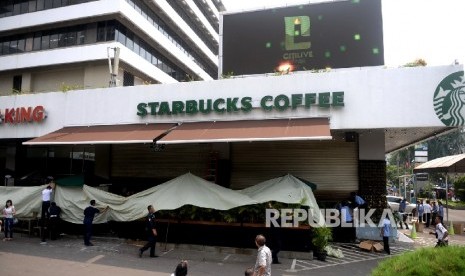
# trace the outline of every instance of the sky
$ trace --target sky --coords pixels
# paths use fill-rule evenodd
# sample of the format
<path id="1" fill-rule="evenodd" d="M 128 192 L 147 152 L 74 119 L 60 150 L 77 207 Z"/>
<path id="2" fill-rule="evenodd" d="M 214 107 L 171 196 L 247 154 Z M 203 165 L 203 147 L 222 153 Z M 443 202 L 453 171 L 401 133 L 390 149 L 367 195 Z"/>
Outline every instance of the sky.
<path id="1" fill-rule="evenodd" d="M 382 0 L 383 12 L 383 23 L 384 45 L 385 65 L 392 67 L 400 66 L 418 59 L 424 59 L 429 66 L 447 65 L 452 64 L 457 60 L 460 64 L 465 64 L 465 0 Z M 228 12 L 299 4 L 325 2 L 329 1 L 315 0 L 311 1 L 307 0 L 222 0 Z"/>

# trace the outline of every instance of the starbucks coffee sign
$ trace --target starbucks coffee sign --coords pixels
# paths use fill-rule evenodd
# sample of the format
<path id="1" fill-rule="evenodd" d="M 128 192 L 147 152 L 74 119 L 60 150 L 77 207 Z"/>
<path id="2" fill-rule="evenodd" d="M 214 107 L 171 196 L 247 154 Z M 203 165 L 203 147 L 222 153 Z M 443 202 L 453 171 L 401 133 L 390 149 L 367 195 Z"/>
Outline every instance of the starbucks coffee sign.
<path id="1" fill-rule="evenodd" d="M 230 98 L 204 99 L 180 101 L 145 102 L 137 104 L 137 115 L 143 117 L 148 115 L 155 116 L 160 116 L 184 114 L 188 114 L 192 115 L 199 114 L 221 113 L 250 112 L 253 110 L 253 105 L 254 99 L 251 97 L 234 97 Z M 259 99 L 261 109 L 265 111 L 270 111 L 274 110 L 283 111 L 300 108 L 309 109 L 313 107 L 319 108 L 340 107 L 344 107 L 344 92 L 339 91 L 337 92 L 328 92 L 316 93 L 296 94 L 288 95 L 282 94 L 275 97 L 267 95 Z"/>

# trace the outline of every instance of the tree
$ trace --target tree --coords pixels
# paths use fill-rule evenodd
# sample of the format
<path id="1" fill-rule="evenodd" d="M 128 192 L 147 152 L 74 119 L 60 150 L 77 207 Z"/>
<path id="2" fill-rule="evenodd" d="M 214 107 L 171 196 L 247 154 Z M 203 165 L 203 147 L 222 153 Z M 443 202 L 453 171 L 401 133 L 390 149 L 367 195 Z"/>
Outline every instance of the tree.
<path id="1" fill-rule="evenodd" d="M 429 160 L 430 160 L 450 155 L 453 155 L 463 153 L 465 148 L 465 134 L 463 128 L 459 128 L 449 133 L 438 137 L 437 137 L 428 141 L 428 156 Z"/>

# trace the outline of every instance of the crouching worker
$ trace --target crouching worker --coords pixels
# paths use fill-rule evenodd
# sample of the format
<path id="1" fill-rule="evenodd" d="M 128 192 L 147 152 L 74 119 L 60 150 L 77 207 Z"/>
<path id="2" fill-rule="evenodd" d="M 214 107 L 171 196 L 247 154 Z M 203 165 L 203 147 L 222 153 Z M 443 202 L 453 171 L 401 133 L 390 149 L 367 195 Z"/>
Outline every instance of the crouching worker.
<path id="1" fill-rule="evenodd" d="M 437 242 L 436 247 L 440 247 L 447 246 L 449 237 L 447 229 L 442 225 L 440 217 L 436 217 L 435 220 L 436 225 L 435 226 L 435 232 L 430 232 L 430 234 L 435 234 L 437 238 L 438 241 Z"/>

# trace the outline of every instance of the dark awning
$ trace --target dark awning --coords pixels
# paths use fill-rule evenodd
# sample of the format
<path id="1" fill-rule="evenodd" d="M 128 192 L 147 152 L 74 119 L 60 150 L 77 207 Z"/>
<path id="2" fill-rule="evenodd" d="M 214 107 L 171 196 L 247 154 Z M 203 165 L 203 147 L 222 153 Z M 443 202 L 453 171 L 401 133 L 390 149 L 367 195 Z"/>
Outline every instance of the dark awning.
<path id="1" fill-rule="evenodd" d="M 30 140 L 23 143 L 25 145 L 68 145 L 89 144 L 120 144 L 143 143 L 152 143 L 156 139 L 164 134 L 176 125 L 174 124 L 132 124 L 130 125 L 112 125 L 90 126 L 66 127 L 45 135 Z"/>
<path id="2" fill-rule="evenodd" d="M 172 130 L 168 134 L 156 142 L 159 144 L 203 143 L 222 142 L 261 141 L 278 141 L 301 140 L 328 140 L 332 139 L 328 118 L 306 118 L 302 119 L 281 119 L 259 120 L 235 121 L 200 122 L 184 123 Z"/>

